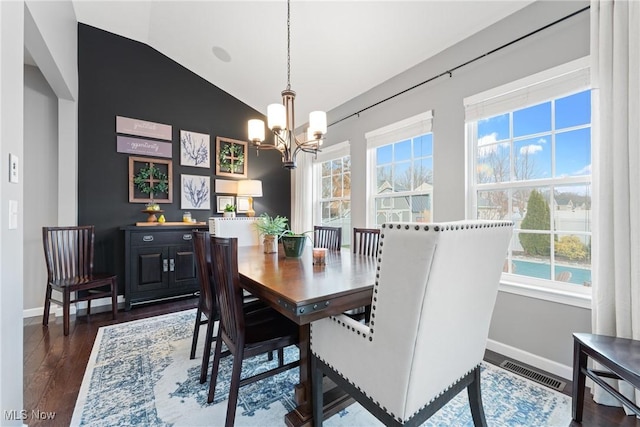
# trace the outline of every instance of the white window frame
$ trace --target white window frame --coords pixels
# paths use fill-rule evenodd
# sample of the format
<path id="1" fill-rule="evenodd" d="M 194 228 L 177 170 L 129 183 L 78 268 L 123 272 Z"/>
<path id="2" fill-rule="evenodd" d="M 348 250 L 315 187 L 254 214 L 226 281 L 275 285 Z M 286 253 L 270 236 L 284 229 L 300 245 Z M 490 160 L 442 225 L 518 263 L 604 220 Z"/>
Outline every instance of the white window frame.
<path id="1" fill-rule="evenodd" d="M 377 180 L 376 171 L 376 149 L 382 146 L 391 144 L 432 132 L 433 110 L 429 110 L 408 118 L 374 130 L 365 133 L 365 137 L 367 145 L 367 169 L 366 192 L 367 197 L 366 222 L 367 226 L 372 227 L 376 223 L 375 214 L 375 202 L 376 198 L 374 192 Z M 422 195 L 422 192 L 403 192 L 403 195 Z M 431 216 L 433 217 L 434 206 L 433 201 L 433 197 L 431 197 Z"/>
<path id="2" fill-rule="evenodd" d="M 472 125 L 478 120 L 517 110 L 582 91 L 590 88 L 590 62 L 588 56 L 541 72 L 493 89 L 474 95 L 464 99 L 465 108 L 467 183 L 466 209 L 468 218 L 475 218 L 477 213 L 476 160 L 476 127 Z M 591 308 L 591 288 L 577 285 L 513 274 L 502 273 L 500 290 L 506 292 L 584 308 Z M 585 183 L 585 178 L 567 177 L 565 178 L 540 179 L 517 182 L 511 182 L 504 186 L 499 184 L 482 184 L 482 189 L 491 190 L 505 187 L 514 188 L 519 186 L 523 187 Z M 597 110 L 592 107 L 592 125 Z M 592 185 L 593 179 L 592 174 L 587 184 Z"/>
<path id="3" fill-rule="evenodd" d="M 350 141 L 345 141 L 322 149 L 317 154 L 313 161 L 313 224 L 320 224 L 322 216 L 321 207 L 322 184 L 321 175 L 321 164 L 325 162 L 330 161 L 347 156 L 351 156 L 350 149 Z M 351 197 L 348 198 L 351 204 Z"/>

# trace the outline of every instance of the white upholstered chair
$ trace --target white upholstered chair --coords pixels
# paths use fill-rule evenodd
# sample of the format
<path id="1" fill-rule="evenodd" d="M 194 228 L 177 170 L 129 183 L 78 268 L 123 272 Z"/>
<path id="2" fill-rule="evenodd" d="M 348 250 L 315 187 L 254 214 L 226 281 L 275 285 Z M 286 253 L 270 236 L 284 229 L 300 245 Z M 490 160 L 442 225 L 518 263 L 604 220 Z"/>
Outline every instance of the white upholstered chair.
<path id="1" fill-rule="evenodd" d="M 313 374 L 313 407 L 315 425 L 322 424 L 322 375 L 327 375 L 386 425 L 419 425 L 461 391 L 467 388 L 474 425 L 486 425 L 480 391 L 480 371 L 500 277 L 513 227 L 510 221 L 460 221 L 447 223 L 385 224 L 381 231 L 378 258 L 378 273 L 375 281 L 370 324 L 364 325 L 342 314 L 311 323 L 311 343 Z"/>

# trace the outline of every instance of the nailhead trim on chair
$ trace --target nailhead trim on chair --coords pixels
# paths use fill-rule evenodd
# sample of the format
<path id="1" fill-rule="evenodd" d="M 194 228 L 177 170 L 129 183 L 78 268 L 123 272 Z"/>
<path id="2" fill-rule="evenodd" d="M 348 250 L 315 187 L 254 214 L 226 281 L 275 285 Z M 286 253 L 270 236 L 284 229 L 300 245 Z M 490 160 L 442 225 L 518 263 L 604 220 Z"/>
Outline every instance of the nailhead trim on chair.
<path id="1" fill-rule="evenodd" d="M 377 406 L 380 408 L 392 417 L 398 420 L 399 422 L 404 424 L 408 422 L 421 411 L 428 406 L 434 401 L 448 390 L 458 383 L 470 373 L 480 365 L 475 365 L 472 369 L 468 371 L 457 380 L 431 399 L 428 403 L 424 405 L 412 414 L 411 416 L 404 420 L 400 417 L 397 417 L 385 407 L 380 405 L 379 401 L 373 399 L 373 397 L 363 391 L 360 387 L 356 385 L 333 366 L 324 359 L 320 357 L 314 352 L 313 353 L 314 355 L 333 370 L 341 376 L 344 380 L 352 385 L 356 388 Z"/>

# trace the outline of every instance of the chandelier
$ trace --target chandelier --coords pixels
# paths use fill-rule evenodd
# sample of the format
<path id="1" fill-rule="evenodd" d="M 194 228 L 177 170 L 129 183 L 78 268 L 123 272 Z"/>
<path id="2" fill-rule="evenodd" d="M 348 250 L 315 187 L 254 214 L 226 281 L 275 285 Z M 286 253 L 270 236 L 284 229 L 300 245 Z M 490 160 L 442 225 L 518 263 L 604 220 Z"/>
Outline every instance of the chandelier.
<path id="1" fill-rule="evenodd" d="M 268 127 L 274 135 L 274 143 L 264 143 L 265 135 L 264 121 L 257 119 L 248 120 L 248 138 L 253 146 L 257 149 L 275 149 L 280 151 L 284 168 L 291 169 L 296 168 L 296 157 L 299 151 L 316 154 L 327 131 L 327 124 L 326 113 L 322 111 L 314 111 L 309 114 L 309 126 L 305 140 L 301 141 L 295 136 L 295 120 L 294 101 L 296 93 L 291 89 L 290 80 L 290 0 L 287 0 L 287 84 L 286 89 L 282 91 L 282 104 L 270 104 L 267 108 Z"/>

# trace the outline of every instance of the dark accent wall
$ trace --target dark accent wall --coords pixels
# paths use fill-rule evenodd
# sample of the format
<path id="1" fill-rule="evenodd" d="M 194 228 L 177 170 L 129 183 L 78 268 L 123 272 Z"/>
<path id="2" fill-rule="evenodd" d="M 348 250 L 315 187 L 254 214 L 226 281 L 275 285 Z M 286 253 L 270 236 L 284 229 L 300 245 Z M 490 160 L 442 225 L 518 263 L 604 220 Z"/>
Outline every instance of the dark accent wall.
<path id="1" fill-rule="evenodd" d="M 128 203 L 128 154 L 116 152 L 115 116 L 122 116 L 171 125 L 173 134 L 173 204 L 161 204 L 167 221 L 181 221 L 183 211 L 180 207 L 180 174 L 207 175 L 211 177 L 211 210 L 189 210 L 198 221 L 206 221 L 208 217 L 221 215 L 215 212 L 215 179 L 231 179 L 215 176 L 215 137 L 219 136 L 246 141 L 247 120 L 251 118 L 265 118 L 262 114 L 147 45 L 83 24 L 78 25 L 78 38 L 79 95 L 78 112 L 78 221 L 80 225 L 93 224 L 96 230 L 95 270 L 112 271 L 118 273 L 120 294 L 124 294 L 124 239 L 119 227 L 145 220 L 144 203 Z M 282 168 L 279 152 L 263 150 L 258 157 L 255 150 L 249 149 L 248 178 L 263 180 L 263 197 L 253 200 L 257 215 L 264 212 L 290 217 L 290 172 Z M 180 166 L 179 136 L 182 129 L 210 135 L 212 156 L 210 169 Z"/>

